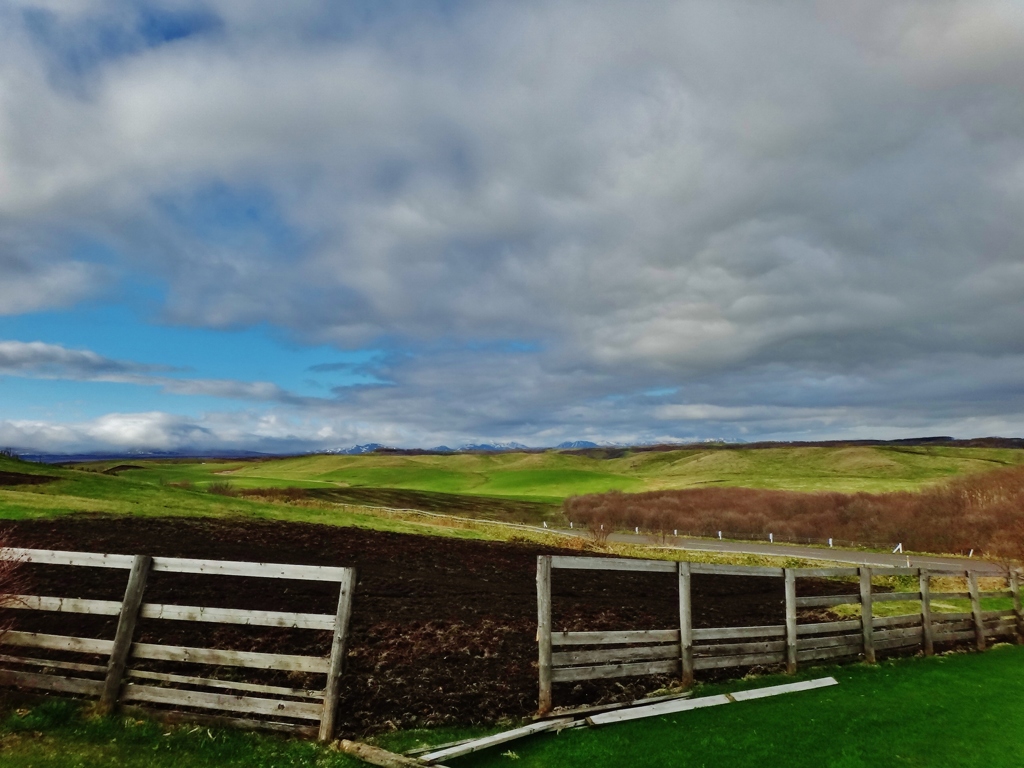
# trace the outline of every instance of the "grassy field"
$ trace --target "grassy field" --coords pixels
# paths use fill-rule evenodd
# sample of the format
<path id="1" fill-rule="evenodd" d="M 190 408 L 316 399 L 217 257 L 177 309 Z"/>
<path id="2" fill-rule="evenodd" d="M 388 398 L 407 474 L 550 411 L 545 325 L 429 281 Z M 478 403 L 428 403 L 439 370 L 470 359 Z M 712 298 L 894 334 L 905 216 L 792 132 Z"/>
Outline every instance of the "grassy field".
<path id="1" fill-rule="evenodd" d="M 597 728 L 539 736 L 448 762 L 456 768 L 541 767 L 617 768 L 623 765 L 692 768 L 785 766 L 795 768 L 862 768 L 882 766 L 986 768 L 1024 764 L 1024 648 L 1003 646 L 981 655 L 972 653 L 805 670 L 795 680 L 832 675 L 841 683 L 834 687 Z M 274 737 L 193 727 L 166 727 L 129 718 L 87 718 L 78 704 L 53 700 L 45 704 L 6 712 L 0 724 L 1 764 L 15 768 L 96 768 L 114 765 L 132 768 L 173 766 L 351 768 L 363 764 L 317 745 Z M 390 733 L 371 740 L 394 751 L 486 732 L 481 728 Z M 795 678 L 776 676 L 699 686 L 695 695 L 703 696 L 788 682 Z"/>
<path id="2" fill-rule="evenodd" d="M 124 471 L 124 476 L 151 482 L 192 482 L 200 485 L 226 481 L 240 488 L 270 487 L 339 488 L 387 488 L 514 499 L 558 504 L 567 496 L 616 490 L 628 492 L 710 486 L 737 486 L 804 491 L 829 490 L 849 492 L 864 491 L 913 490 L 955 476 L 1024 463 L 1024 451 L 1009 449 L 880 446 L 825 448 L 811 447 L 752 449 L 743 448 L 634 452 L 608 459 L 559 452 L 406 456 L 382 454 L 352 456 L 324 455 L 246 462 L 140 462 L 141 469 Z M 109 462 L 87 467 L 99 471 L 114 466 Z"/>

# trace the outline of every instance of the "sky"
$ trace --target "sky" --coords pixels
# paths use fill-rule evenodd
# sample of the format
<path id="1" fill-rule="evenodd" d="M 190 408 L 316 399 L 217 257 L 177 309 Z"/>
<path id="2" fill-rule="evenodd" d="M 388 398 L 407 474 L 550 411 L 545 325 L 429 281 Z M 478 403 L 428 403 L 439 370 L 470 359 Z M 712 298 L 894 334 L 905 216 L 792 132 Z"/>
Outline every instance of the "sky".
<path id="1" fill-rule="evenodd" d="M 502 440 L 547 447 L 568 439 L 613 443 L 1024 435 L 1024 5 L 1015 0 L 703 1 L 292 0 L 0 0 L 0 444 L 31 451 L 202 450 L 307 451 L 374 442 L 407 448 Z"/>

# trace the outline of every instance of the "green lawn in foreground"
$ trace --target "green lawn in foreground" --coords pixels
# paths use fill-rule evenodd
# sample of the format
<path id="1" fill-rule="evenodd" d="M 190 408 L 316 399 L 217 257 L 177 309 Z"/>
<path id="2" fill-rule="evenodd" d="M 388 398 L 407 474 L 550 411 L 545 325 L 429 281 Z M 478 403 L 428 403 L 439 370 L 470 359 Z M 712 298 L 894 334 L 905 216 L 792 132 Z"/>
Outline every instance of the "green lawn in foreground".
<path id="1" fill-rule="evenodd" d="M 1024 648 L 1003 646 L 982 654 L 963 654 L 813 670 L 800 678 L 835 676 L 839 686 L 590 729 L 571 730 L 558 735 L 542 735 L 474 756 L 447 761 L 454 768 L 540 767 L 581 768 L 657 767 L 692 768 L 868 768 L 899 766 L 918 768 L 998 768 L 1024 765 Z M 741 682 L 725 687 L 704 686 L 698 695 L 786 682 L 793 678 L 760 678 L 755 686 Z"/>
<path id="2" fill-rule="evenodd" d="M 0 726 L 0 764 L 6 768 L 106 768 L 110 766 L 133 768 L 355 768 L 365 764 L 309 742 L 279 738 L 275 736 L 186 726 L 166 727 L 156 723 L 119 717 L 103 718 L 85 718 L 80 703 L 55 699 L 42 705 L 9 713 Z"/>
<path id="3" fill-rule="evenodd" d="M 773 676 L 698 687 L 697 697 L 831 675 L 839 680 L 839 686 L 614 725 L 541 735 L 447 762 L 453 768 L 547 767 L 616 768 L 620 766 L 698 768 L 857 768 L 901 766 L 912 768 L 1006 768 L 1024 765 L 1024 647 L 1000 646 L 984 654 L 970 653 L 806 670 L 796 677 Z M 126 768 L 241 768 L 353 768 L 364 764 L 310 743 L 278 737 L 185 726 L 171 727 L 120 717 L 97 719 L 83 717 L 80 704 L 55 699 L 45 704 L 6 713 L 0 721 L 0 765 L 13 768 L 97 768 L 116 765 Z M 394 751 L 494 731 L 483 728 L 390 733 L 371 740 Z"/>
<path id="4" fill-rule="evenodd" d="M 731 448 L 686 449 L 661 452 L 628 452 L 612 460 L 559 452 L 410 456 L 375 454 L 354 456 L 326 455 L 244 462 L 137 461 L 145 469 L 124 471 L 123 476 L 152 482 L 187 480 L 201 484 L 227 481 L 239 487 L 380 487 L 555 502 L 572 495 L 618 490 L 630 492 L 715 485 L 797 490 L 869 491 L 913 490 L 954 476 L 1024 463 L 1024 450 L 930 447 L 856 447 L 816 448 L 803 447 L 759 449 Z M 99 470 L 112 465 L 108 462 L 88 467 Z"/>

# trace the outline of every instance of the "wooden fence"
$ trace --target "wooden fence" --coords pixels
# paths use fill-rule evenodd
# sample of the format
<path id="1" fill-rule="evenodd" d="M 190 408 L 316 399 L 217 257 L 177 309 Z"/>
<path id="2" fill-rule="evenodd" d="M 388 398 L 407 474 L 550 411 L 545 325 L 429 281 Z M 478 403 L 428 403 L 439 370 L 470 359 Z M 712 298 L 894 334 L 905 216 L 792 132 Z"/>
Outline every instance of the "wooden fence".
<path id="1" fill-rule="evenodd" d="M 187 719 L 298 733 L 326 741 L 333 737 L 355 580 L 355 569 L 349 568 L 204 560 L 25 549 L 0 549 L 0 557 L 44 565 L 120 569 L 129 572 L 122 601 L 29 595 L 12 596 L 2 608 L 118 617 L 114 640 L 18 631 L 0 634 L 0 684 L 98 697 L 98 709 L 105 712 L 125 703 L 165 719 Z M 340 586 L 335 615 L 144 603 L 147 576 L 153 572 L 333 582 Z M 134 642 L 139 618 L 309 630 L 334 633 L 329 658 Z M 137 668 L 137 661 L 162 662 L 164 668 L 177 664 L 307 673 L 326 676 L 322 689 L 314 690 L 206 677 Z M 33 650 L 33 656 L 7 654 L 8 647 Z M 87 663 L 80 658 L 106 656 L 106 664 Z"/>
<path id="2" fill-rule="evenodd" d="M 785 664 L 789 673 L 794 673 L 801 662 L 864 656 L 865 661 L 874 662 L 876 652 L 918 649 L 931 656 L 935 644 L 971 641 L 982 651 L 991 638 L 1024 639 L 1024 624 L 1017 571 L 1008 572 L 1006 590 L 980 592 L 976 571 L 931 571 L 915 568 L 811 568 L 793 569 L 647 560 L 562 556 L 539 556 L 537 564 L 539 700 L 539 713 L 552 711 L 552 683 L 653 674 L 678 675 L 686 688 L 692 684 L 695 671 L 740 666 Z M 553 569 L 621 571 L 676 574 L 678 582 L 679 628 L 589 632 L 559 632 L 552 629 L 551 583 Z M 691 581 L 694 574 L 773 577 L 785 580 L 785 624 L 695 629 L 692 624 Z M 844 604 L 860 604 L 861 617 L 844 621 L 799 624 L 797 609 L 833 607 Z M 851 594 L 797 597 L 797 580 L 801 578 L 852 579 Z M 872 575 L 915 577 L 919 590 L 911 592 L 875 592 L 872 587 Z M 873 617 L 873 603 L 884 601 L 920 601 L 920 613 L 888 617 Z M 933 613 L 932 600 L 969 598 L 973 610 L 965 613 Z M 967 592 L 931 592 L 933 577 L 962 576 L 968 585 Z M 1014 599 L 1012 611 L 981 611 L 981 598 L 1008 597 Z"/>

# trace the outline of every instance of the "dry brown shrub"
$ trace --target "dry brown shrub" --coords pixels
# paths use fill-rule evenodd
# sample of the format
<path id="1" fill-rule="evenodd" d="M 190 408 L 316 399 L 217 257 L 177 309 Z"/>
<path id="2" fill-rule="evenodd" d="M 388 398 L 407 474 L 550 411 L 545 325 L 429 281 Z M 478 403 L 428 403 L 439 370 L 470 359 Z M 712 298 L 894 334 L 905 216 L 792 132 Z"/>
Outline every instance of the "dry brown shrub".
<path id="1" fill-rule="evenodd" d="M 568 519 L 593 531 L 603 525 L 605 531 L 639 528 L 646 533 L 661 536 L 674 529 L 685 535 L 716 536 L 718 531 L 733 538 L 760 538 L 772 533 L 780 541 L 822 541 L 826 539 L 869 545 L 891 545 L 901 541 L 905 549 L 918 551 L 983 553 L 1014 560 L 1024 559 L 1024 467 L 1013 467 L 961 478 L 917 492 L 894 492 L 878 494 L 822 492 L 808 493 L 740 488 L 706 488 L 626 494 L 618 491 L 567 498 L 563 508 Z"/>
<path id="2" fill-rule="evenodd" d="M 23 560 L 16 557 L 2 557 L 0 561 L 0 606 L 10 604 L 16 596 L 24 594 L 28 592 L 27 576 Z M 0 532 L 0 553 L 9 554 L 5 551 L 12 546 L 11 538 L 8 532 Z M 13 617 L 0 617 L 0 637 L 13 628 Z"/>

